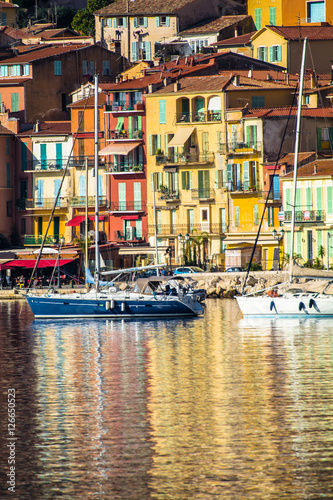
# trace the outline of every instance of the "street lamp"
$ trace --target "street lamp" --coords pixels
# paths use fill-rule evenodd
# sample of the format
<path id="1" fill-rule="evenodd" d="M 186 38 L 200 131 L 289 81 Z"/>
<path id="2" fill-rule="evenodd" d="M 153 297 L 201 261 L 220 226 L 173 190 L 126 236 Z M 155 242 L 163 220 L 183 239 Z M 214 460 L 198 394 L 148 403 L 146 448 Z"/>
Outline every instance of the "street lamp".
<path id="1" fill-rule="evenodd" d="M 60 287 L 60 252 L 61 248 L 65 243 L 65 238 L 62 236 L 58 242 L 58 271 L 57 286 L 58 290 Z"/>
<path id="2" fill-rule="evenodd" d="M 178 241 L 182 246 L 182 261 L 183 259 L 182 266 L 182 270 L 184 273 L 184 262 L 185 244 L 189 241 L 190 237 L 188 233 L 184 236 L 181 234 L 178 235 Z"/>
<path id="3" fill-rule="evenodd" d="M 280 263 L 280 241 L 283 239 L 284 235 L 284 231 L 281 227 L 279 234 L 275 229 L 272 231 L 272 237 L 278 241 L 278 253 L 279 251 L 278 260 L 278 268 L 279 272 L 281 270 Z"/>

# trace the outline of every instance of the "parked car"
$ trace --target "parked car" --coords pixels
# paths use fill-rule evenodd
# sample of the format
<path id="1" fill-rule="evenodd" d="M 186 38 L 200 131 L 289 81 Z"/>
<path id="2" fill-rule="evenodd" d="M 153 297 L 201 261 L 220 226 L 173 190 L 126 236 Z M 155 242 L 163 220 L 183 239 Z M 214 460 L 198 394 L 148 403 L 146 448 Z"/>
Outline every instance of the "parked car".
<path id="1" fill-rule="evenodd" d="M 226 268 L 225 272 L 242 272 L 245 270 L 241 267 L 231 267 L 227 269 Z"/>
<path id="2" fill-rule="evenodd" d="M 204 270 L 198 267 L 194 266 L 183 266 L 185 267 L 180 267 L 175 269 L 173 274 L 176 275 L 180 274 L 197 273 L 205 272 Z"/>

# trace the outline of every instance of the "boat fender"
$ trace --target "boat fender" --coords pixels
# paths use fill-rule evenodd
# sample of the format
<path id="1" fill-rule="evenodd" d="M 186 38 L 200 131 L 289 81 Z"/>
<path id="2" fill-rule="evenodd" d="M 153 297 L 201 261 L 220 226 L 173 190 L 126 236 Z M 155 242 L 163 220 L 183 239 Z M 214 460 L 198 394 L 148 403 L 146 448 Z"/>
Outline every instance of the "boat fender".
<path id="1" fill-rule="evenodd" d="M 306 309 L 305 306 L 303 302 L 300 302 L 299 305 L 299 311 L 302 311 L 304 309 L 305 310 Z"/>
<path id="2" fill-rule="evenodd" d="M 110 287 L 109 288 L 109 292 L 113 293 L 117 292 L 117 287 L 113 286 L 112 286 Z"/>
<path id="3" fill-rule="evenodd" d="M 112 299 L 110 302 L 110 308 L 113 309 L 114 309 L 115 305 L 115 301 Z"/>
<path id="4" fill-rule="evenodd" d="M 123 303 L 125 302 L 121 303 L 121 311 L 124 312 L 125 310 L 125 303 Z"/>
<path id="5" fill-rule="evenodd" d="M 107 311 L 108 310 L 110 309 L 110 301 L 106 301 L 105 306 Z"/>

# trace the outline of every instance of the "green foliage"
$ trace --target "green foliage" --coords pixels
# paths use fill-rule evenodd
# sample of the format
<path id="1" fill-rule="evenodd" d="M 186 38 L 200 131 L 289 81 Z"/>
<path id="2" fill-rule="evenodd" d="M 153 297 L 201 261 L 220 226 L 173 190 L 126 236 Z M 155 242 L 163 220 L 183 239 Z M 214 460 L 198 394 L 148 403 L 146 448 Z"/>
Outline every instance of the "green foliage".
<path id="1" fill-rule="evenodd" d="M 262 265 L 258 263 L 254 262 L 252 262 L 250 267 L 250 271 L 262 271 Z M 245 267 L 247 270 L 248 264 L 247 262 Z"/>
<path id="2" fill-rule="evenodd" d="M 95 30 L 95 22 L 94 13 L 100 9 L 112 3 L 108 0 L 88 0 L 87 8 L 78 11 L 74 17 L 71 26 L 74 30 L 79 32 L 83 35 L 90 35 L 94 34 Z"/>

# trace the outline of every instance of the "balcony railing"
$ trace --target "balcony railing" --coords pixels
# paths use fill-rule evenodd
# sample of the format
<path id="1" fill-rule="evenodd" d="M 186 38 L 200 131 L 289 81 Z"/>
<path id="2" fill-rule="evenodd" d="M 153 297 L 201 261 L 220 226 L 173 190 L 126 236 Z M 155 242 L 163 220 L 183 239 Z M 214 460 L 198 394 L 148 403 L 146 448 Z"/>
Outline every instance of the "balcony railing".
<path id="1" fill-rule="evenodd" d="M 138 101 L 129 105 L 125 103 L 121 103 L 115 102 L 106 106 L 106 111 L 113 112 L 111 113 L 116 113 L 136 111 L 144 111 L 145 107 L 144 103 Z"/>
<path id="2" fill-rule="evenodd" d="M 214 111 L 203 111 L 193 113 L 189 112 L 178 112 L 176 115 L 176 122 L 179 123 L 205 122 L 212 122 L 221 121 L 221 111 L 218 110 Z"/>
<path id="3" fill-rule="evenodd" d="M 109 171 L 113 173 L 138 173 L 143 172 L 143 166 L 142 164 L 134 165 L 130 165 L 122 163 L 116 165 L 112 162 L 113 163 L 106 163 L 105 166 L 108 167 Z"/>
<path id="4" fill-rule="evenodd" d="M 296 211 L 295 216 L 295 222 L 323 222 L 325 219 L 325 211 L 323 210 L 304 210 L 300 211 Z M 292 215 L 292 211 L 285 211 L 284 214 L 284 222 L 291 222 Z"/>
<path id="5" fill-rule="evenodd" d="M 215 194 L 215 190 L 210 188 L 201 188 L 197 189 L 191 189 L 191 198 L 192 200 L 203 199 L 210 199 L 214 198 Z"/>
<path id="6" fill-rule="evenodd" d="M 122 129 L 120 130 L 110 130 L 110 139 L 113 140 L 124 140 L 122 139 L 129 140 L 127 139 L 141 140 L 143 136 L 143 134 L 142 130 L 128 130 Z"/>
<path id="7" fill-rule="evenodd" d="M 224 186 L 227 191 L 232 192 L 257 192 L 258 190 L 257 186 L 254 185 L 250 183 L 250 181 L 241 182 L 241 181 L 234 182 L 232 181 L 227 181 Z"/>
<path id="8" fill-rule="evenodd" d="M 33 235 L 24 235 L 24 245 L 27 246 L 40 246 L 42 243 L 44 236 L 42 235 L 37 235 L 39 236 Z M 53 236 L 47 236 L 45 242 L 46 245 L 53 245 L 55 244 L 55 240 L 59 240 L 59 235 L 55 235 Z"/>
<path id="9" fill-rule="evenodd" d="M 62 160 L 53 159 L 41 160 L 36 159 L 27 161 L 27 170 L 29 171 L 33 170 L 38 171 L 52 171 L 61 170 L 66 167 L 68 161 L 68 166 L 85 166 L 86 158 L 88 161 L 88 166 L 94 166 L 94 156 L 90 155 L 91 156 L 71 156 L 69 159 L 64 157 Z M 99 165 L 103 166 L 103 162 L 99 161 Z"/>
<path id="10" fill-rule="evenodd" d="M 163 188 L 165 189 L 159 189 L 159 198 L 160 200 L 171 201 L 179 200 L 180 198 L 180 196 L 179 191 L 167 189 Z"/>
<path id="11" fill-rule="evenodd" d="M 137 211 L 145 211 L 146 209 L 146 203 L 143 201 L 129 201 L 125 200 L 127 201 L 119 201 L 111 202 L 110 207 L 110 211 L 113 212 L 125 212 L 132 211 L 130 212 Z"/>
<path id="12" fill-rule="evenodd" d="M 82 206 L 86 205 L 86 196 L 75 196 L 70 198 L 69 197 L 69 202 L 70 206 L 74 207 L 75 206 Z M 104 196 L 99 196 L 98 199 L 98 205 L 101 206 L 106 206 L 107 204 L 107 198 Z M 88 196 L 88 206 L 94 206 L 95 204 L 95 197 L 93 196 Z"/>
<path id="13" fill-rule="evenodd" d="M 187 223 L 189 224 L 158 224 L 157 229 L 157 233 L 162 236 L 173 236 L 177 237 L 179 233 L 180 234 L 184 234 L 188 233 L 189 235 L 194 237 L 204 231 L 210 234 L 214 234 L 219 235 L 223 234 L 226 230 L 226 224 L 216 223 L 211 223 L 193 224 Z M 154 234 L 154 225 L 148 225 L 148 234 Z"/>
<path id="14" fill-rule="evenodd" d="M 146 236 L 140 230 L 140 234 L 137 230 L 136 227 L 129 227 L 124 231 L 114 230 L 114 240 L 118 242 L 135 241 L 141 241 L 145 240 Z"/>
<path id="15" fill-rule="evenodd" d="M 49 209 L 53 208 L 55 200 L 54 198 L 40 198 L 35 199 L 26 199 L 21 202 L 25 201 L 25 209 L 33 209 L 38 208 Z M 67 201 L 67 197 L 65 198 L 59 198 L 56 205 L 56 208 L 67 208 L 68 203 Z"/>
<path id="16" fill-rule="evenodd" d="M 168 156 L 162 155 L 156 155 L 156 164 L 165 164 L 163 165 L 172 164 L 178 164 L 182 165 L 187 164 L 193 164 L 197 163 L 204 164 L 214 163 L 215 154 L 212 152 L 204 152 L 202 153 L 194 153 L 184 154 L 176 153 Z"/>
<path id="17" fill-rule="evenodd" d="M 262 151 L 262 143 L 259 141 L 249 141 L 247 142 L 235 142 L 221 143 L 218 145 L 218 149 L 219 153 L 224 154 L 230 153 L 237 154 L 246 154 L 249 152 L 258 151 Z"/>

